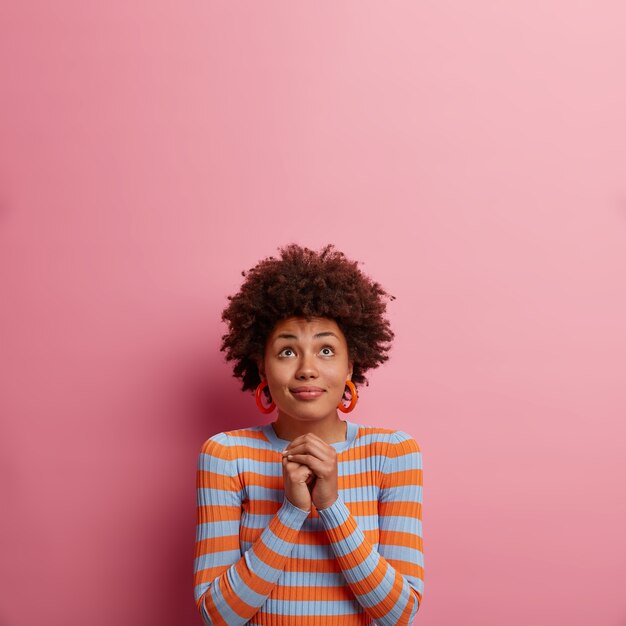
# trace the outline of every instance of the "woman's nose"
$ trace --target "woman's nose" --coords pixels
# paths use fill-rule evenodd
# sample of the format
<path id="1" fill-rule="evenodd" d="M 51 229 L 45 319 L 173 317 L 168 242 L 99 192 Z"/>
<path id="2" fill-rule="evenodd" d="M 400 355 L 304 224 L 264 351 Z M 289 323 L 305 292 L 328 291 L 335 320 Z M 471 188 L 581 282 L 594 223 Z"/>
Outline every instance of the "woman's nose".
<path id="1" fill-rule="evenodd" d="M 314 355 L 305 353 L 301 358 L 298 369 L 296 375 L 298 379 L 314 378 L 318 376 Z"/>

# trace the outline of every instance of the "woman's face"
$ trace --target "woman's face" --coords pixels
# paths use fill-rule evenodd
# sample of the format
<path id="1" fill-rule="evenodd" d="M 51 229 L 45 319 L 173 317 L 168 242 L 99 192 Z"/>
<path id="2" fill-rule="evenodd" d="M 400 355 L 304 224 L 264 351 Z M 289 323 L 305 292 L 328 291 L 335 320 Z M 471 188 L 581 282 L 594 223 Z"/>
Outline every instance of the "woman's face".
<path id="1" fill-rule="evenodd" d="M 264 359 L 259 365 L 261 376 L 267 380 L 271 396 L 283 416 L 302 421 L 316 421 L 337 416 L 337 408 L 345 389 L 345 382 L 352 376 L 352 365 L 349 361 L 348 345 L 345 336 L 334 320 L 316 317 L 308 321 L 304 318 L 292 317 L 278 323 L 271 333 L 266 344 Z"/>

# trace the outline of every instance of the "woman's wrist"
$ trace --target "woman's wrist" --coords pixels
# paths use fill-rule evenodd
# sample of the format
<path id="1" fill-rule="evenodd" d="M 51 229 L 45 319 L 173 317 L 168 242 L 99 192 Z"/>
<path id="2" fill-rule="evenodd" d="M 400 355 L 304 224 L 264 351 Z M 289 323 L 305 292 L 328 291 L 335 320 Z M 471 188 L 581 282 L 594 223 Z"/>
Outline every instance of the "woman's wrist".
<path id="1" fill-rule="evenodd" d="M 319 511 L 320 510 L 324 510 L 331 507 L 338 499 L 338 495 L 337 495 L 334 500 L 328 503 L 322 503 L 320 506 L 316 505 L 316 509 Z"/>

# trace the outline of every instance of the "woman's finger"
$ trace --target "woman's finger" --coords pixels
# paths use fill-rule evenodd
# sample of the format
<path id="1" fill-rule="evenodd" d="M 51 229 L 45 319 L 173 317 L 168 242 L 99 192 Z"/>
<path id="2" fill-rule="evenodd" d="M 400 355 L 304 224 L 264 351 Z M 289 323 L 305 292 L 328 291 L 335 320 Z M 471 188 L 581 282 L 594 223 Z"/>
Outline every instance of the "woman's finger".
<path id="1" fill-rule="evenodd" d="M 324 477 L 328 475 L 332 472 L 332 464 L 322 461 L 314 456 L 306 454 L 301 454 L 297 455 L 290 455 L 287 457 L 289 462 L 295 462 L 308 467 L 319 477 Z"/>
<path id="2" fill-rule="evenodd" d="M 314 475 L 314 471 L 306 465 L 295 462 L 284 458 L 283 463 L 287 471 L 289 478 L 292 482 L 308 482 Z"/>
<path id="3" fill-rule="evenodd" d="M 319 458 L 330 459 L 337 454 L 333 447 L 320 440 L 307 439 L 297 443 L 293 442 L 283 450 L 283 455 L 292 454 L 301 454 L 308 453 L 316 456 Z"/>

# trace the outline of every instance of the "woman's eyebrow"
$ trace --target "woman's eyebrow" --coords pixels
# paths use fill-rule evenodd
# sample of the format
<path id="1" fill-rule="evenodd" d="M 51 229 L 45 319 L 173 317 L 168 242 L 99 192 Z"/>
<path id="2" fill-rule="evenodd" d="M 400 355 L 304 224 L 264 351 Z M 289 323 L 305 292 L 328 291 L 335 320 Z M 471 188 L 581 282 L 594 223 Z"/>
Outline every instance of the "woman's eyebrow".
<path id="1" fill-rule="evenodd" d="M 299 338 L 295 335 L 286 333 L 282 333 L 277 335 L 275 339 L 292 339 L 296 340 Z M 321 332 L 314 335 L 314 338 L 318 338 L 323 337 L 332 336 L 338 339 L 337 335 L 330 331 L 324 331 L 326 332 Z"/>

